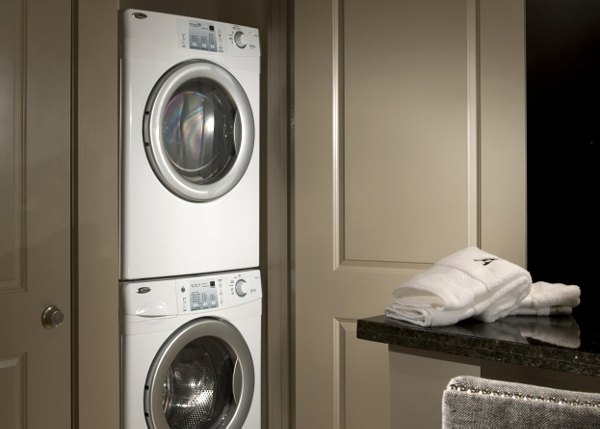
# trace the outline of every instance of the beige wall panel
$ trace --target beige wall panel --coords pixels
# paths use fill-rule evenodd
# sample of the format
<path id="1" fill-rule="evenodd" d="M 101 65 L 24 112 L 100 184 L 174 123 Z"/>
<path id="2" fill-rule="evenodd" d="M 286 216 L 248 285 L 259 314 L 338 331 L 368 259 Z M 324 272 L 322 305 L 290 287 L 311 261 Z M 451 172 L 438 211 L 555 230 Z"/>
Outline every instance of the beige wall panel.
<path id="1" fill-rule="evenodd" d="M 24 149 L 23 134 L 23 119 L 22 115 L 24 92 L 23 88 L 25 48 L 24 43 L 24 23 L 22 2 L 17 0 L 9 0 L 0 2 L 0 125 L 0 195 L 0 264 L 0 292 L 21 288 L 22 253 L 23 239 L 22 220 L 23 213 L 22 188 L 23 163 L 22 153 Z"/>
<path id="2" fill-rule="evenodd" d="M 23 394 L 26 389 L 24 385 L 23 360 L 23 356 L 0 358 L 0 422 L 2 422 L 2 427 L 13 429 L 25 428 L 24 421 L 25 411 L 23 401 Z"/>
<path id="3" fill-rule="evenodd" d="M 356 0 L 345 0 L 344 5 L 344 63 L 343 144 L 345 179 L 345 259 L 370 261 L 431 262 L 466 245 L 468 241 L 468 68 L 468 36 L 467 1 L 416 0 L 363 2 Z"/>
<path id="4" fill-rule="evenodd" d="M 391 295 L 391 288 L 398 279 L 398 273 L 376 269 L 351 268 L 347 270 L 336 269 L 333 215 L 333 194 L 334 172 L 332 132 L 333 103 L 332 72 L 332 8 L 335 4 L 318 0 L 310 0 L 295 4 L 296 35 L 303 35 L 295 39 L 294 73 L 296 110 L 293 160 L 294 202 L 292 216 L 294 220 L 295 290 L 293 313 L 295 325 L 294 338 L 294 427 L 321 429 L 358 427 L 353 418 L 365 419 L 355 405 L 363 393 L 354 390 L 359 384 L 361 392 L 371 392 L 370 403 L 386 403 L 389 396 L 377 383 L 388 376 L 386 367 L 367 364 L 386 358 L 385 350 L 379 348 L 379 360 L 373 358 L 373 351 L 366 344 L 364 349 L 350 341 L 351 329 L 338 321 L 346 321 L 382 312 Z M 368 358 L 361 358 L 364 350 Z M 368 365 L 368 375 L 363 373 Z M 347 339 L 346 345 L 339 344 Z"/>
<path id="5" fill-rule="evenodd" d="M 391 419 L 391 429 L 440 429 L 442 422 L 442 397 L 444 389 L 452 377 L 463 375 L 480 376 L 480 367 L 475 364 L 446 361 L 398 352 L 403 349 L 391 346 L 389 356 L 392 412 Z"/>
<path id="6" fill-rule="evenodd" d="M 76 381 L 79 392 L 79 413 L 76 424 L 85 429 L 119 428 L 119 343 L 118 234 L 118 56 L 117 46 L 118 1 L 80 0 L 78 4 L 78 132 L 78 260 L 78 289 L 79 325 L 78 340 L 79 350 L 79 372 Z"/>
<path id="7" fill-rule="evenodd" d="M 70 189 L 71 135 L 71 2 L 67 0 L 49 2 L 28 0 L 22 2 L 27 13 L 26 28 L 27 38 L 25 120 L 25 149 L 24 156 L 26 168 L 24 192 L 27 256 L 26 285 L 27 293 L 21 303 L 17 304 L 19 320 L 17 332 L 26 337 L 19 341 L 28 348 L 14 348 L 29 351 L 25 367 L 27 384 L 27 428 L 45 427 L 50 420 L 55 427 L 68 427 L 71 421 L 71 197 Z M 49 304 L 57 305 L 64 312 L 64 321 L 59 328 L 47 329 L 41 326 L 41 312 Z M 49 22 L 56 31 L 49 32 Z M 44 387 L 39 385 L 42 379 Z"/>
<path id="8" fill-rule="evenodd" d="M 338 322 L 340 336 L 337 368 L 340 375 L 340 394 L 338 404 L 334 405 L 341 427 L 345 429 L 390 428 L 390 402 L 380 400 L 387 397 L 390 391 L 389 366 L 389 360 L 386 353 L 387 348 L 385 344 L 364 341 L 356 338 L 356 320 L 342 320 Z"/>
<path id="9" fill-rule="evenodd" d="M 0 257 L 1 261 L 0 292 L 0 348 L 3 354 L 13 356 L 0 362 L 1 374 L 0 427 L 44 427 L 49 420 L 57 427 L 68 427 L 70 423 L 71 338 L 70 285 L 70 184 L 71 4 L 68 0 L 49 3 L 35 0 L 17 1 L 0 3 L 0 183 Z M 54 304 L 64 311 L 64 323 L 56 329 L 45 329 L 41 323 L 42 310 L 50 304 Z M 48 32 L 50 22 L 55 30 Z"/>
<path id="10" fill-rule="evenodd" d="M 470 238 L 472 193 L 470 179 L 472 147 L 468 125 L 470 88 L 468 83 L 471 28 L 466 3 L 453 1 L 377 1 L 365 9 L 360 4 L 337 1 L 306 0 L 295 4 L 296 30 L 294 68 L 295 129 L 293 153 L 293 206 L 295 270 L 295 421 L 297 429 L 310 428 L 379 427 L 372 424 L 364 426 L 365 418 L 355 405 L 365 392 L 371 392 L 370 403 L 389 402 L 389 393 L 382 390 L 380 382 L 389 376 L 387 366 L 367 363 L 385 360 L 385 350 L 351 345 L 340 347 L 339 342 L 350 335 L 330 326 L 341 320 L 349 321 L 381 313 L 391 301 L 392 289 L 446 253 L 467 244 Z M 432 115 L 447 128 L 441 139 L 428 119 L 422 119 L 423 129 L 406 124 L 408 138 L 399 147 L 379 141 L 386 135 L 396 136 L 390 122 L 399 123 L 395 115 L 371 114 L 374 104 L 381 105 L 366 88 L 382 98 L 403 82 L 397 75 L 406 66 L 406 78 L 419 87 L 401 86 L 415 100 L 418 116 L 387 97 L 387 107 L 404 113 L 410 121 L 423 114 Z M 376 55 L 366 51 L 378 51 L 377 42 L 391 49 L 392 44 L 377 36 L 370 45 L 357 39 L 382 32 L 390 37 L 388 26 L 397 24 L 408 32 L 401 43 L 410 60 L 403 66 L 396 48 Z M 425 57 L 436 54 L 449 60 L 447 85 L 429 81 L 442 78 L 443 73 L 431 66 L 444 64 Z M 390 201 L 388 194 L 401 186 L 412 200 L 403 207 L 409 214 L 401 212 L 398 200 Z M 374 221 L 365 214 L 390 207 L 404 222 L 391 222 L 392 216 Z M 406 175 L 393 163 L 385 164 L 389 158 L 398 159 L 409 168 L 418 161 L 426 164 Z M 444 99 L 446 116 L 442 115 L 436 95 L 440 91 Z M 446 194 L 440 196 L 434 188 L 454 183 Z M 442 37 L 436 37 L 431 22 L 438 24 Z M 428 217 L 438 223 L 432 227 L 421 222 Z M 376 64 L 377 79 L 370 79 L 367 73 L 374 69 Z M 366 184 L 379 187 L 370 194 L 365 191 Z M 420 68 L 425 78 L 418 80 L 414 68 Z M 443 163 L 435 149 L 436 144 L 445 157 Z M 380 80 L 387 80 L 388 86 L 378 86 Z M 402 228 L 412 236 L 402 238 Z M 437 198 L 444 200 L 428 207 Z M 454 53 L 440 49 L 439 43 Z M 417 97 L 425 97 L 429 103 L 424 103 Z M 428 53 L 419 57 L 420 48 Z M 411 183 L 395 183 L 401 179 Z M 347 351 L 342 359 L 340 350 Z"/>
<path id="11" fill-rule="evenodd" d="M 482 0 L 480 4 L 480 92 L 481 108 L 480 112 L 481 136 L 481 246 L 487 250 L 526 268 L 526 126 L 525 81 L 525 31 L 524 0 L 508 0 L 504 1 Z"/>

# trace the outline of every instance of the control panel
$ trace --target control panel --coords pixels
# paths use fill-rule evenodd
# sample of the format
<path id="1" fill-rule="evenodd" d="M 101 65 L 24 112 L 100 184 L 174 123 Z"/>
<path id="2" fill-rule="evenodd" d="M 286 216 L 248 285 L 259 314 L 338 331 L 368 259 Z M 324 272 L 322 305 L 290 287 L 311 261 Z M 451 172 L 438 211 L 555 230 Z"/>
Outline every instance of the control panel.
<path id="1" fill-rule="evenodd" d="M 260 270 L 245 270 L 218 274 L 179 278 L 130 282 L 123 284 L 123 310 L 126 315 L 148 318 L 159 317 L 172 317 L 178 315 L 218 310 L 244 304 L 262 297 Z"/>
<path id="2" fill-rule="evenodd" d="M 232 25 L 228 30 L 228 40 L 231 45 L 235 47 L 238 52 L 243 52 L 247 54 L 257 54 L 259 46 L 258 30 L 256 29 L 234 25 Z"/>
<path id="3" fill-rule="evenodd" d="M 181 308 L 185 311 L 189 309 L 189 311 L 205 310 L 212 308 L 217 308 L 219 305 L 218 293 L 215 280 L 209 280 L 200 279 L 196 280 L 191 280 L 187 287 L 184 285 L 181 286 Z"/>
<path id="4" fill-rule="evenodd" d="M 252 271 L 234 272 L 190 278 L 177 279 L 176 283 L 178 306 L 178 313 L 182 314 L 234 306 L 262 297 L 260 273 L 257 269 Z"/>
<path id="5" fill-rule="evenodd" d="M 235 54 L 245 56 L 250 55 L 254 56 L 259 55 L 259 38 L 257 29 L 243 26 L 212 21 L 207 21 L 190 18 L 179 18 L 177 23 L 178 41 L 178 46 L 184 48 L 209 52 Z"/>
<path id="6" fill-rule="evenodd" d="M 221 36 L 220 32 L 217 33 L 214 25 L 207 24 L 200 21 L 189 21 L 188 36 L 188 44 L 190 49 L 195 49 L 216 52 L 221 41 Z"/>

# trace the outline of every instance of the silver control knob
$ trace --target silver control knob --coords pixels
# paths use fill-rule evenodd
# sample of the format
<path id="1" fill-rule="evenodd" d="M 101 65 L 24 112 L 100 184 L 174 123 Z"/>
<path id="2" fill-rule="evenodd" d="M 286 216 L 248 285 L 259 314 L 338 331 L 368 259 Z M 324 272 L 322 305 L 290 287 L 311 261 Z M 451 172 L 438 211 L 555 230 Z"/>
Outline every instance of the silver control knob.
<path id="1" fill-rule="evenodd" d="M 242 279 L 241 279 L 236 282 L 235 286 L 235 290 L 238 296 L 243 297 L 248 294 L 248 289 L 246 281 Z"/>
<path id="2" fill-rule="evenodd" d="M 247 45 L 247 39 L 245 35 L 242 31 L 237 31 L 234 35 L 234 41 L 236 45 L 237 46 L 242 49 L 246 47 Z"/>
<path id="3" fill-rule="evenodd" d="M 42 323 L 44 327 L 49 329 L 57 327 L 61 325 L 64 319 L 64 314 L 58 307 L 54 305 L 50 305 L 43 310 L 42 317 Z"/>

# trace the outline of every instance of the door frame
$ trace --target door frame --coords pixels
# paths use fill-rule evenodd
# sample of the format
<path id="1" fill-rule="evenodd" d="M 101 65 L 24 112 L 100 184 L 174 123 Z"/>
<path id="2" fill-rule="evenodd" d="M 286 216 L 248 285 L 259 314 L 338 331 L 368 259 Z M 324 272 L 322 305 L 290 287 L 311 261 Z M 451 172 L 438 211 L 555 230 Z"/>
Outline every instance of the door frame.
<path id="1" fill-rule="evenodd" d="M 73 4 L 74 73 L 73 126 L 73 172 L 72 189 L 74 202 L 73 229 L 73 318 L 75 327 L 73 333 L 73 427 L 97 429 L 108 427 L 118 428 L 120 424 L 119 343 L 118 242 L 118 149 L 118 0 L 99 2 L 92 0 L 72 0 Z"/>
<path id="2" fill-rule="evenodd" d="M 263 342 L 266 346 L 263 362 L 263 385 L 268 386 L 263 390 L 263 428 L 292 428 L 293 406 L 291 376 L 293 369 L 291 346 L 293 339 L 292 327 L 290 257 L 290 205 L 293 197 L 290 190 L 289 175 L 290 157 L 289 144 L 291 136 L 290 99 L 290 41 L 293 36 L 291 12 L 293 8 L 288 0 L 265 0 L 267 55 L 261 66 L 267 72 L 261 74 L 261 86 L 262 108 L 267 112 L 260 115 L 267 118 L 266 124 L 261 124 L 261 135 L 266 135 L 266 156 L 261 156 L 261 170 L 267 173 L 261 180 L 261 206 L 266 215 L 261 216 L 262 243 L 260 264 L 263 269 L 263 286 L 267 291 L 263 303 L 264 307 Z"/>
<path id="3" fill-rule="evenodd" d="M 89 428 L 120 427 L 119 366 L 118 221 L 118 64 L 118 19 L 119 1 L 72 0 L 74 50 L 73 55 L 73 182 L 72 304 L 73 316 L 73 427 Z M 261 183 L 261 227 L 262 235 L 260 264 L 263 269 L 264 304 L 263 343 L 263 375 L 262 404 L 263 426 L 270 428 L 289 428 L 292 420 L 291 389 L 291 334 L 289 246 L 289 206 L 292 195 L 288 188 L 290 123 L 289 91 L 289 50 L 291 23 L 288 11 L 292 9 L 287 0 L 263 0 L 266 55 L 262 58 L 261 90 L 261 118 L 261 135 L 266 136 L 265 153 L 261 158 L 261 169 L 266 172 Z M 106 294 L 106 288 L 111 288 L 113 292 Z"/>

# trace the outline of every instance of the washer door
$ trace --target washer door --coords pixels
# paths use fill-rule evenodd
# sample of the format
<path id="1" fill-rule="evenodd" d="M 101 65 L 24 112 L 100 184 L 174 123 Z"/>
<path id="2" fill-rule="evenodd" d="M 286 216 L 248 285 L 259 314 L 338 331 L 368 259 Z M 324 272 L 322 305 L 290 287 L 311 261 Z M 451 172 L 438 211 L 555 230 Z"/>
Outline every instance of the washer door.
<path id="1" fill-rule="evenodd" d="M 172 193 L 187 200 L 196 202 L 207 201 L 220 197 L 233 189 L 243 176 L 249 164 L 254 143 L 254 124 L 251 106 L 244 90 L 234 76 L 221 66 L 208 61 L 195 60 L 178 64 L 162 76 L 155 86 L 147 102 L 144 114 L 143 137 L 148 159 L 157 177 Z"/>
<path id="2" fill-rule="evenodd" d="M 148 425 L 151 429 L 167 429 L 241 428 L 249 412 L 254 390 L 254 367 L 249 349 L 244 339 L 237 329 L 227 322 L 219 319 L 201 318 L 183 326 L 178 330 L 164 343 L 154 360 L 147 377 L 144 396 L 145 412 Z"/>

